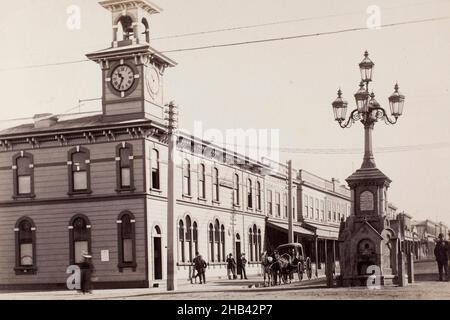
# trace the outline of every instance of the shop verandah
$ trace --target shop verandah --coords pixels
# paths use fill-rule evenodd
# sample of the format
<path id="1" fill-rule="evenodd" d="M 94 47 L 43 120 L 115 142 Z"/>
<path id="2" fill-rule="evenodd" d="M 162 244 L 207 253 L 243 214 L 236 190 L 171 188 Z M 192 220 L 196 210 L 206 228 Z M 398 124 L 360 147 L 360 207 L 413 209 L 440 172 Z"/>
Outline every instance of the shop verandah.
<path id="1" fill-rule="evenodd" d="M 304 258 L 308 257 L 311 259 L 313 271 L 313 275 L 317 277 L 325 275 L 325 265 L 329 255 L 331 255 L 336 268 L 336 273 L 339 273 L 339 261 L 338 232 L 338 228 L 332 227 L 319 228 L 309 224 L 303 223 L 302 225 L 294 224 L 293 228 L 294 236 L 294 242 L 302 244 L 304 251 Z M 266 220 L 266 233 L 265 250 L 272 252 L 280 245 L 288 243 L 288 224 L 278 221 Z"/>

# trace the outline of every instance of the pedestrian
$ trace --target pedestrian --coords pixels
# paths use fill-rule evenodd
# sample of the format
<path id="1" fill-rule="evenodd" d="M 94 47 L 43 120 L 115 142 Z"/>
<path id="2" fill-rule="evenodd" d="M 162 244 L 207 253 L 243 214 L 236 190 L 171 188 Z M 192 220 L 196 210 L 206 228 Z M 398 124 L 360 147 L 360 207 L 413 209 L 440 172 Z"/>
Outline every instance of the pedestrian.
<path id="1" fill-rule="evenodd" d="M 82 257 L 83 259 L 82 263 L 80 264 L 81 278 L 81 291 L 84 295 L 85 294 L 87 293 L 92 294 L 92 276 L 95 271 L 92 261 L 92 257 L 89 253 L 84 253 Z"/>
<path id="2" fill-rule="evenodd" d="M 241 281 L 244 277 L 245 280 L 248 280 L 246 273 L 246 269 L 247 259 L 245 257 L 245 253 L 242 253 L 241 256 L 238 261 L 238 265 L 240 265 L 241 273 Z"/>
<path id="3" fill-rule="evenodd" d="M 197 278 L 199 275 L 200 274 L 196 273 L 196 269 L 197 259 L 199 259 L 199 252 L 196 252 L 195 254 L 195 258 L 193 259 L 191 267 L 192 267 L 192 269 L 190 273 L 190 280 L 192 284 L 195 283 L 197 283 Z"/>
<path id="4" fill-rule="evenodd" d="M 227 262 L 227 272 L 228 278 L 229 280 L 233 279 L 231 278 L 232 276 L 234 280 L 235 279 L 237 278 L 236 273 L 236 262 L 231 253 L 228 255 Z"/>
<path id="5" fill-rule="evenodd" d="M 449 276 L 448 272 L 449 266 L 449 250 L 450 250 L 448 242 L 444 240 L 444 236 L 441 232 L 441 234 L 439 234 L 439 239 L 436 243 L 435 249 L 434 250 L 434 254 L 438 265 L 439 277 L 439 281 L 449 281 Z M 445 272 L 445 280 L 443 276 Z"/>
<path id="6" fill-rule="evenodd" d="M 197 276 L 198 276 L 200 280 L 200 284 L 206 284 L 206 278 L 205 273 L 207 265 L 206 262 L 201 255 L 197 252 L 196 254 L 195 263 L 195 268 L 197 271 Z"/>

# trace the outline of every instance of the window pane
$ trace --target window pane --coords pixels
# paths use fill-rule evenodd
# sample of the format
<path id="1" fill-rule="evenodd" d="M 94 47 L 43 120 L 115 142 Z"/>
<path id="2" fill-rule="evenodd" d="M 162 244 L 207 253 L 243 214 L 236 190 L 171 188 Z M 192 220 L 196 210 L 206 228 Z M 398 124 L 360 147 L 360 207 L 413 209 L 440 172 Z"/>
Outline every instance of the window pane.
<path id="1" fill-rule="evenodd" d="M 33 246 L 30 242 L 30 244 L 21 244 L 20 247 L 20 256 L 21 266 L 32 266 L 33 264 Z"/>
<path id="2" fill-rule="evenodd" d="M 133 262 L 133 250 L 132 252 L 133 246 L 133 240 L 131 239 L 124 239 L 123 242 L 123 262 Z"/>
<path id="3" fill-rule="evenodd" d="M 17 171 L 19 175 L 29 175 L 31 174 L 31 170 L 30 166 L 31 162 L 29 158 L 23 157 L 17 159 Z"/>
<path id="4" fill-rule="evenodd" d="M 129 167 L 130 165 L 130 159 L 129 159 L 131 155 L 131 150 L 128 148 L 121 148 L 120 151 L 120 157 L 121 167 Z"/>
<path id="5" fill-rule="evenodd" d="M 151 156 L 151 168 L 156 170 L 159 169 L 159 155 L 158 151 L 154 150 L 153 149 Z"/>
<path id="6" fill-rule="evenodd" d="M 124 187 L 130 187 L 131 185 L 131 175 L 130 168 L 122 168 L 121 171 L 121 186 Z"/>
<path id="7" fill-rule="evenodd" d="M 74 172 L 73 175 L 73 189 L 76 190 L 87 190 L 87 173 L 83 171 L 81 172 Z"/>
<path id="8" fill-rule="evenodd" d="M 74 153 L 72 156 L 72 160 L 73 164 L 72 169 L 74 172 L 77 171 L 83 171 L 87 169 L 87 165 L 86 162 L 87 158 L 87 154 L 83 153 L 84 152 L 80 152 L 78 153 Z"/>
<path id="9" fill-rule="evenodd" d="M 18 193 L 21 194 L 30 194 L 31 192 L 31 177 L 29 176 L 19 176 L 18 179 Z"/>
<path id="10" fill-rule="evenodd" d="M 83 261 L 83 254 L 88 253 L 88 241 L 75 241 L 74 245 L 74 249 L 75 263 L 82 263 Z"/>
<path id="11" fill-rule="evenodd" d="M 152 188 L 155 189 L 159 190 L 160 188 L 160 187 L 159 170 L 154 170 L 152 173 Z"/>

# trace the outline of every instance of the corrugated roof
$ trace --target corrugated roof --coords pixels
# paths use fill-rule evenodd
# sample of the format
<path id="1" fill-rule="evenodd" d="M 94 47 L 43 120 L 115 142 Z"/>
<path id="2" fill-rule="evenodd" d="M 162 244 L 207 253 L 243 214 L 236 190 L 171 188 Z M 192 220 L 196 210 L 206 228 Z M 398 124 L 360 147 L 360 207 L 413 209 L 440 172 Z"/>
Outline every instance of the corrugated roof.
<path id="1" fill-rule="evenodd" d="M 105 125 L 124 124 L 129 123 L 146 121 L 146 119 L 131 120 L 123 121 L 112 121 L 105 118 L 100 114 L 96 115 L 65 120 L 61 120 L 49 127 L 36 128 L 34 123 L 29 123 L 10 128 L 0 131 L 0 136 L 40 133 L 65 130 L 85 128 L 95 127 Z"/>

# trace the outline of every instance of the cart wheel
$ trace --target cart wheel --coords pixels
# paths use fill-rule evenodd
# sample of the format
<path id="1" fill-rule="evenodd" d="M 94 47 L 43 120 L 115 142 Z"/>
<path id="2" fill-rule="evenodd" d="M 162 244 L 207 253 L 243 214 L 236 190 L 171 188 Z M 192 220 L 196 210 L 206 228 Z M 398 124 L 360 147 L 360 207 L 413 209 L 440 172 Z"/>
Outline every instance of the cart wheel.
<path id="1" fill-rule="evenodd" d="M 311 259 L 308 257 L 307 256 L 306 263 L 306 274 L 309 280 L 311 280 L 312 276 L 312 268 Z"/>

